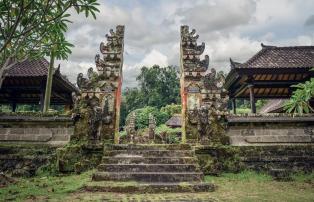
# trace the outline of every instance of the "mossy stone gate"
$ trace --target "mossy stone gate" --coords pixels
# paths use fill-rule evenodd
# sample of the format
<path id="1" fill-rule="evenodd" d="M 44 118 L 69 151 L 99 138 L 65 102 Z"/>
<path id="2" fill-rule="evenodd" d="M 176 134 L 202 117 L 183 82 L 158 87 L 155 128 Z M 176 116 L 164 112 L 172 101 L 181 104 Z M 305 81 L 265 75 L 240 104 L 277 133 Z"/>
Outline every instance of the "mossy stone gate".
<path id="1" fill-rule="evenodd" d="M 228 97 L 227 92 L 223 87 L 225 79 L 223 72 L 216 73 L 216 69 L 212 68 L 210 73 L 207 73 L 209 62 L 209 56 L 205 55 L 205 60 L 200 60 L 200 57 L 203 53 L 205 49 L 205 45 L 204 41 L 201 45 L 196 44 L 199 35 L 195 35 L 195 28 L 190 32 L 188 26 L 185 25 L 181 27 L 180 56 L 180 79 L 182 107 L 182 142 L 193 143 L 200 142 L 205 144 L 210 142 L 219 141 L 220 137 L 219 137 L 224 131 L 221 121 L 227 113 L 227 105 Z"/>
<path id="2" fill-rule="evenodd" d="M 111 29 L 109 34 L 106 35 L 107 41 L 106 43 L 100 42 L 100 51 L 102 54 L 102 58 L 98 53 L 95 57 L 97 72 L 93 71 L 93 67 L 89 69 L 87 74 L 88 78 L 84 78 L 82 73 L 79 74 L 77 78 L 77 83 L 81 91 L 80 96 L 73 95 L 76 107 L 74 117 L 80 116 L 78 126 L 82 123 L 89 129 L 87 134 L 85 134 L 85 140 L 86 139 L 93 142 L 98 141 L 119 144 L 119 131 L 120 109 L 121 98 L 122 76 L 124 41 L 124 26 L 118 25 L 115 31 Z M 81 131 L 77 130 L 76 132 L 80 133 Z M 84 136 L 84 134 L 78 136 Z"/>

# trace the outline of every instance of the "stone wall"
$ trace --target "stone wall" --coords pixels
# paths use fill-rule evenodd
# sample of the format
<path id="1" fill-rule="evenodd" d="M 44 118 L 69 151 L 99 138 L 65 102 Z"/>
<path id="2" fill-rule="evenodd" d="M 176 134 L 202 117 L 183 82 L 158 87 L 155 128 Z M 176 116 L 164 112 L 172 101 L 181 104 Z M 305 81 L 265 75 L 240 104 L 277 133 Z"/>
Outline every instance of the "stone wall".
<path id="1" fill-rule="evenodd" d="M 309 145 L 279 145 L 257 146 L 203 146 L 195 147 L 195 152 L 199 160 L 202 171 L 206 174 L 211 174 L 218 175 L 223 172 L 237 172 L 248 169 L 260 172 L 269 172 L 271 175 L 273 171 L 284 171 L 288 173 L 299 172 L 313 172 L 314 168 L 314 145 L 307 144 Z"/>
<path id="2" fill-rule="evenodd" d="M 267 145 L 290 144 L 314 144 L 314 117 L 312 114 L 308 115 L 294 117 L 286 115 L 276 114 L 278 115 L 266 116 L 228 116 L 228 125 L 227 134 L 230 138 L 230 144 L 240 146 L 249 145 Z"/>
<path id="3" fill-rule="evenodd" d="M 36 171 L 42 166 L 49 164 L 49 162 L 53 161 L 56 148 L 49 145 L 44 145 L 24 144 L 18 145 L 20 144 L 6 144 L 0 143 L 0 172 L 4 172 L 5 174 L 9 174 L 16 177 L 29 177 L 35 175 Z"/>
<path id="4" fill-rule="evenodd" d="M 42 117 L 11 115 L 2 115 L 0 118 L 0 143 L 7 143 L 30 144 L 61 145 L 65 145 L 70 139 L 73 134 L 73 123 L 70 117 Z"/>

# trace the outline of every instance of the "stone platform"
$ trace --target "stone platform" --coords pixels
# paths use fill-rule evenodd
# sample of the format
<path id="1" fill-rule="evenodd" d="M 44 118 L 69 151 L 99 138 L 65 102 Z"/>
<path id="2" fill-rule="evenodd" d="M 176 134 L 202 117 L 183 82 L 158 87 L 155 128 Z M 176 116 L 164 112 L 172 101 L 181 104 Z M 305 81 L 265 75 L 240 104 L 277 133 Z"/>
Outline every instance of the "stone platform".
<path id="1" fill-rule="evenodd" d="M 96 172 L 92 176 L 93 182 L 85 186 L 86 191 L 120 192 L 122 193 L 131 191 L 134 192 L 157 193 L 164 192 L 203 192 L 214 191 L 215 188 L 213 184 L 203 182 L 204 176 L 200 169 L 198 162 L 193 149 L 190 145 L 130 145 L 106 145 L 104 148 L 104 155 L 101 163 L 98 167 Z"/>

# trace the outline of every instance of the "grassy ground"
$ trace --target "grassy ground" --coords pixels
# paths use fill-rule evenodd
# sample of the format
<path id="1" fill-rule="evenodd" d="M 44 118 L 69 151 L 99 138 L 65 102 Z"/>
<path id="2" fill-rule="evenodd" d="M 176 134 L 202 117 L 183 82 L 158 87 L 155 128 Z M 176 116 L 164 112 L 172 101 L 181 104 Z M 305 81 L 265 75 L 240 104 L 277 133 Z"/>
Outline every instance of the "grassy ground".
<path id="1" fill-rule="evenodd" d="M 162 194 L 131 194 L 103 193 L 89 193 L 78 191 L 85 183 L 89 182 L 92 171 L 78 175 L 72 175 L 55 177 L 39 176 L 32 178 L 19 179 L 17 183 L 4 188 L 0 188 L 0 201 L 78 201 L 314 201 L 314 173 L 309 175 L 297 175 L 293 176 L 293 181 L 285 182 L 279 182 L 272 180 L 269 176 L 252 172 L 245 172 L 237 174 L 224 174 L 219 177 L 206 176 L 206 181 L 213 183 L 219 187 L 215 192 L 209 193 L 184 193 L 180 194 L 176 193 Z"/>

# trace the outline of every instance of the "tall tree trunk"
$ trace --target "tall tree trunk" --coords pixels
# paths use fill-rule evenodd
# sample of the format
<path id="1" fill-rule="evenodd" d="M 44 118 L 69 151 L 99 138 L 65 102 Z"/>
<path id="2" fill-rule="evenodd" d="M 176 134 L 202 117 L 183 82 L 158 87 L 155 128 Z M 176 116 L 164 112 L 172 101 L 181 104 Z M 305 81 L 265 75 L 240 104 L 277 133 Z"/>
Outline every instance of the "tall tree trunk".
<path id="1" fill-rule="evenodd" d="M 51 52 L 50 61 L 48 72 L 46 84 L 45 94 L 44 105 L 43 112 L 47 112 L 50 106 L 50 102 L 52 86 L 53 75 L 54 71 L 54 66 L 55 54 L 54 47 Z"/>

